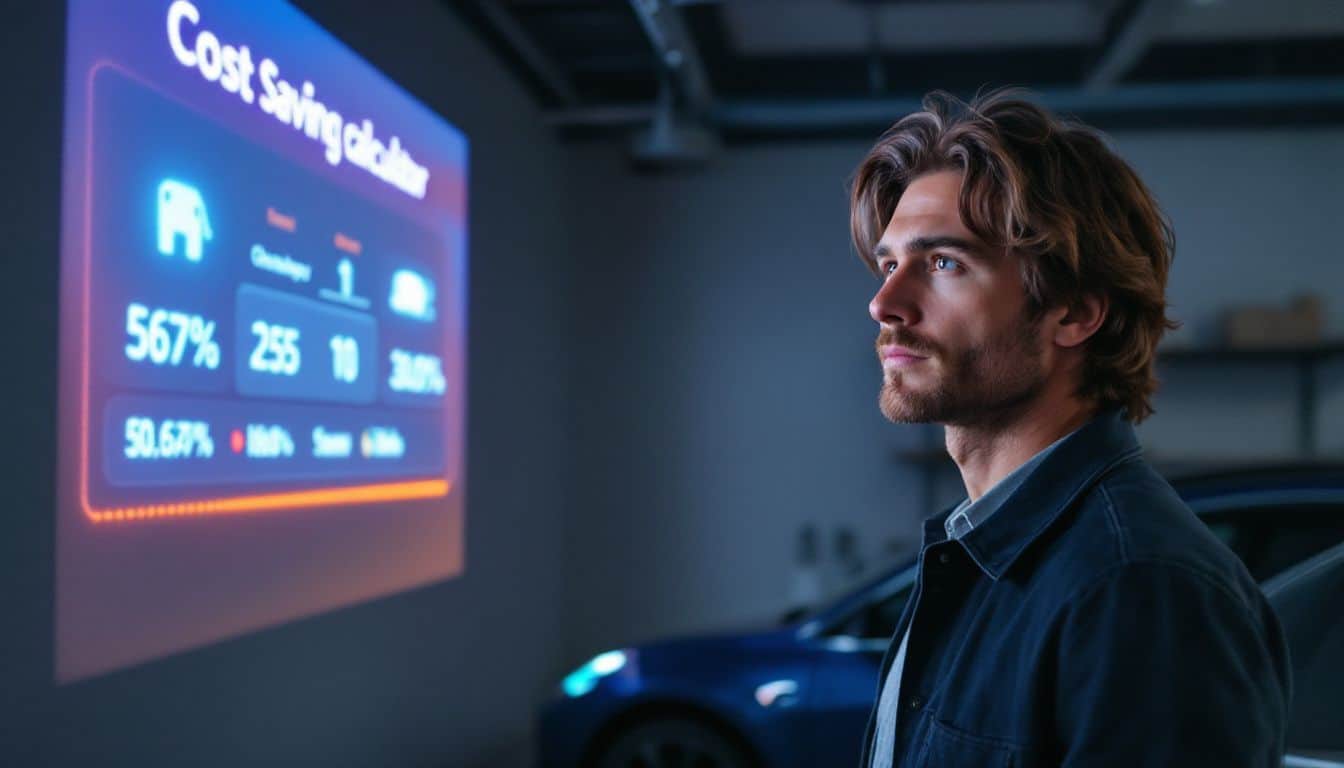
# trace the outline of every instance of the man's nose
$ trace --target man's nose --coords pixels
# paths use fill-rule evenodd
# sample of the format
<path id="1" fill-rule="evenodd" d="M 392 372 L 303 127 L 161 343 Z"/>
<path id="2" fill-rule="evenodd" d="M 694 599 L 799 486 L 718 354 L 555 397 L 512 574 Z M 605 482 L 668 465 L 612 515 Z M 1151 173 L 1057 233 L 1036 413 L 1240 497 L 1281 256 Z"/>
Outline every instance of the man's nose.
<path id="1" fill-rule="evenodd" d="M 884 280 L 869 304 L 870 317 L 879 324 L 898 324 L 910 325 L 918 322 L 919 318 L 918 306 L 915 297 L 915 281 L 908 272 L 913 264 L 907 263 L 897 267 L 895 271 L 886 275 Z"/>

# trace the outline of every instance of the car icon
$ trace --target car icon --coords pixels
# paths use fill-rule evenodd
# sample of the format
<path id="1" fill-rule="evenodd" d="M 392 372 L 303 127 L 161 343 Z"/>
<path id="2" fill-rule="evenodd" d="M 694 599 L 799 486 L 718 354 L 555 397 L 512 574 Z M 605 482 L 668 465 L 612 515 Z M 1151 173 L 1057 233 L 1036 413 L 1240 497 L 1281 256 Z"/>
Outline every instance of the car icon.
<path id="1" fill-rule="evenodd" d="M 393 312 L 403 316 L 422 321 L 432 321 L 435 316 L 435 288 L 432 280 L 410 269 L 399 269 L 393 272 L 389 297 L 389 305 Z"/>

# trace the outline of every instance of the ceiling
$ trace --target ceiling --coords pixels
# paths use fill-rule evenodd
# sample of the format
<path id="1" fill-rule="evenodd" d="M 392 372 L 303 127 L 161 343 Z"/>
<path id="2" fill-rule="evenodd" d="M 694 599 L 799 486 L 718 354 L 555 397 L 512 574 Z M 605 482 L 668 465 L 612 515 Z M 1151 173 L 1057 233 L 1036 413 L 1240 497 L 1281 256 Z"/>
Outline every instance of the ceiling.
<path id="1" fill-rule="evenodd" d="M 1046 104 L 1111 129 L 1344 123 L 1344 0 L 625 0 L 441 0 L 468 21 L 527 86 L 562 136 L 574 139 L 626 135 L 649 128 L 691 126 L 712 143 L 871 134 L 913 107 L 927 90 L 945 89 L 964 97 L 991 86 L 1016 85 L 1032 88 Z"/>

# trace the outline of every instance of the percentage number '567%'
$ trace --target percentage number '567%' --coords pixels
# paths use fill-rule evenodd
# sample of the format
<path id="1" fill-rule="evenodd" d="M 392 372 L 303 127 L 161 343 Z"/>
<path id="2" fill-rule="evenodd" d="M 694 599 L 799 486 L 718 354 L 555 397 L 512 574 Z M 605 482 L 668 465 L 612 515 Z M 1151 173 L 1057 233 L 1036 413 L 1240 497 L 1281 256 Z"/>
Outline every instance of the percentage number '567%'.
<path id="1" fill-rule="evenodd" d="M 148 362 L 156 366 L 181 364 L 189 347 L 194 348 L 190 360 L 193 367 L 216 369 L 220 363 L 220 345 L 213 337 L 215 323 L 199 315 L 160 308 L 151 308 L 141 303 L 130 303 L 126 315 L 126 330 L 131 341 L 125 345 L 126 358 L 135 362 Z"/>

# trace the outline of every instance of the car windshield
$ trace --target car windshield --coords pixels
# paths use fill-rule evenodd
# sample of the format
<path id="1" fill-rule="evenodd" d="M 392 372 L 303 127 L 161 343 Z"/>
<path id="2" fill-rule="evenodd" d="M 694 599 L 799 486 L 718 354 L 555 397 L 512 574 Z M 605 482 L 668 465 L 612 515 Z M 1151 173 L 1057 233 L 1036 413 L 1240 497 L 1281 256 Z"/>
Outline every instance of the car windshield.
<path id="1" fill-rule="evenodd" d="M 796 608 L 783 616 L 780 623 L 786 624 L 797 623 L 801 624 L 820 619 L 831 619 L 840 617 L 881 597 L 890 591 L 883 586 L 896 579 L 917 562 L 917 554 L 908 554 L 893 561 L 892 564 L 880 570 L 877 575 L 828 599 L 821 601 L 816 605 Z"/>
<path id="2" fill-rule="evenodd" d="M 1294 685 L 1287 747 L 1296 750 L 1344 751 L 1344 708 L 1339 707 L 1339 692 L 1344 690 L 1344 544 L 1340 544 L 1266 582 L 1264 591 L 1278 615 L 1288 642 Z"/>

